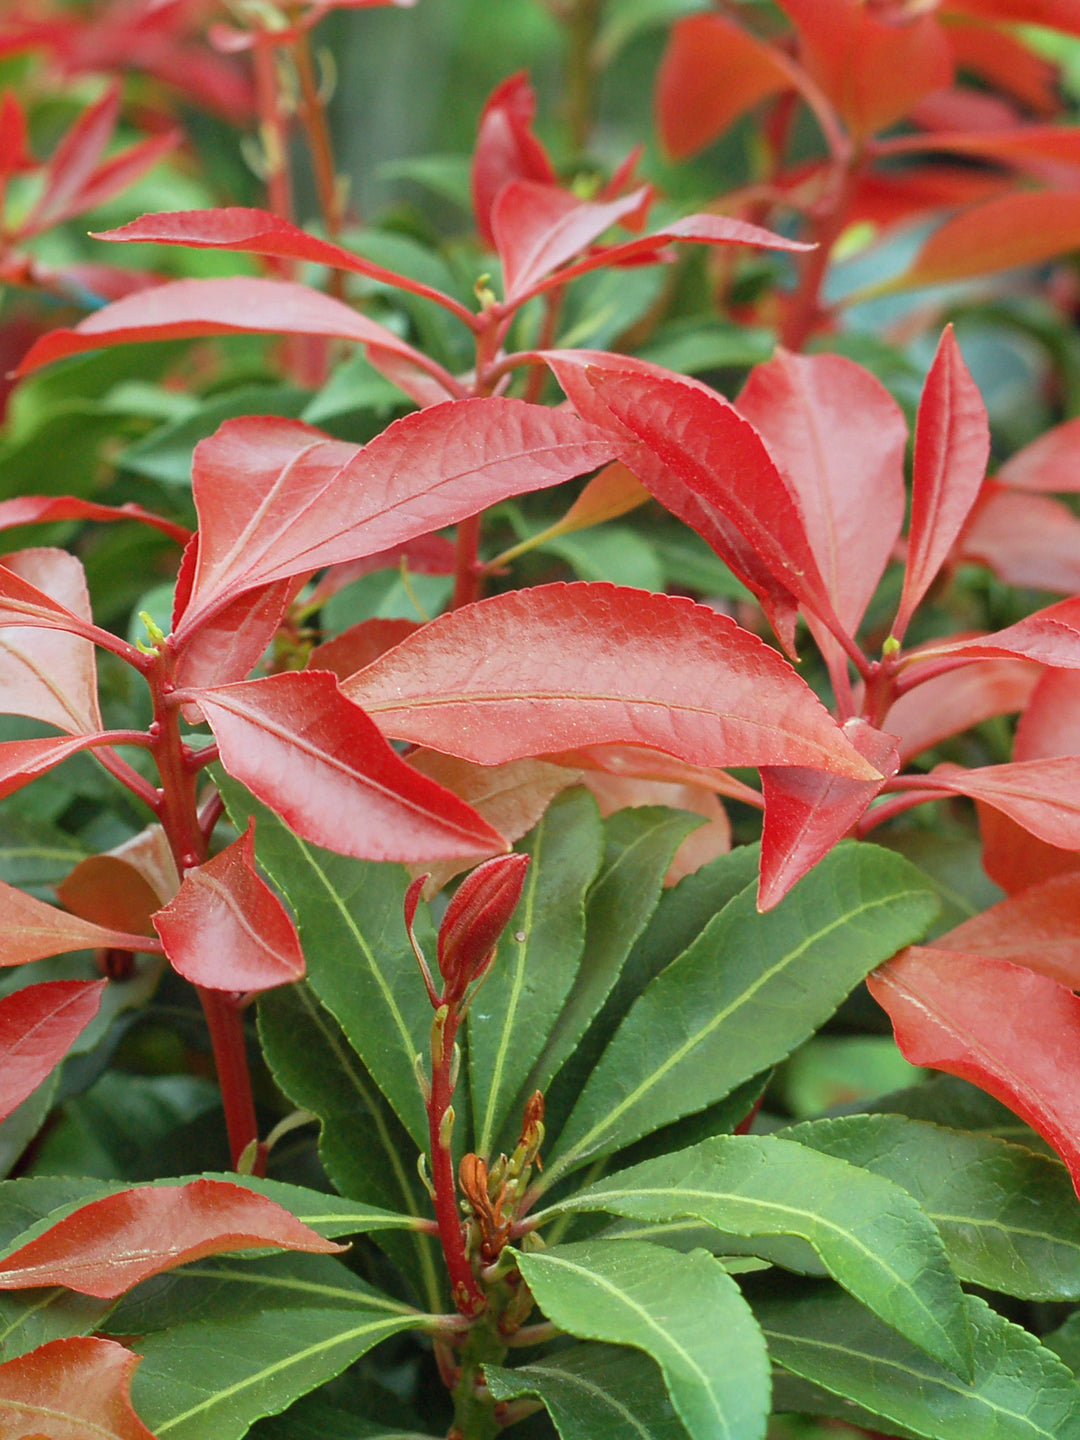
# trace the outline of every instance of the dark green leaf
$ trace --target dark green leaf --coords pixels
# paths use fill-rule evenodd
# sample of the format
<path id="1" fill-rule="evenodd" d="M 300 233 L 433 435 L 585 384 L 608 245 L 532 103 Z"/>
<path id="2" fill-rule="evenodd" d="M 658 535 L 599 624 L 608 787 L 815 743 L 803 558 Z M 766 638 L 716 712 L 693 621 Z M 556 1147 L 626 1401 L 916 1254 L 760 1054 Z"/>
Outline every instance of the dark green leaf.
<path id="1" fill-rule="evenodd" d="M 0 815 L 0 880 L 18 887 L 40 899 L 53 900 L 52 886 L 67 875 L 86 854 L 85 849 L 68 833 L 46 823 L 36 823 L 17 814 L 3 811 Z"/>
<path id="2" fill-rule="evenodd" d="M 659 1366 L 676 1411 L 693 1440 L 761 1440 L 769 1407 L 768 1359 L 758 1330 L 738 1288 L 715 1259 L 701 1250 L 685 1255 L 643 1242 L 597 1240 L 520 1256 L 520 1269 L 542 1309 L 557 1325 L 582 1338 L 633 1346 L 646 1352 Z"/>

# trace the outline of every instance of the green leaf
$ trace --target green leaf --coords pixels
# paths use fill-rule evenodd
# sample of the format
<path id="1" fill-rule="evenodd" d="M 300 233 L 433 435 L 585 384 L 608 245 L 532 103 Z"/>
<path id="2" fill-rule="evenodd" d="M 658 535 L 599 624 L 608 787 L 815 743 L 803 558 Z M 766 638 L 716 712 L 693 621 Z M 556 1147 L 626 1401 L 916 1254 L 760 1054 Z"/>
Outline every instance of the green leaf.
<path id="1" fill-rule="evenodd" d="M 836 1280 L 884 1320 L 959 1374 L 970 1375 L 971 1357 L 960 1288 L 935 1227 L 902 1187 L 831 1156 L 816 1154 L 816 1163 L 807 1164 L 791 1141 L 771 1136 L 720 1136 L 687 1150 L 620 1171 L 551 1208 L 548 1215 L 600 1208 L 630 1218 L 655 1221 L 695 1218 L 725 1232 L 752 1240 L 765 1236 L 795 1236 L 807 1241 Z"/>
<path id="2" fill-rule="evenodd" d="M 608 524 L 543 541 L 536 547 L 539 551 L 555 555 L 571 567 L 576 577 L 588 581 L 608 581 L 612 583 L 657 592 L 664 590 L 664 572 L 651 543 L 630 526 Z"/>
<path id="3" fill-rule="evenodd" d="M 712 322 L 704 325 L 696 317 L 688 321 L 677 322 L 662 329 L 646 347 L 638 352 L 639 357 L 651 363 L 686 374 L 696 374 L 713 369 L 748 368 L 771 358 L 776 344 L 776 336 L 770 330 Z M 659 0 L 670 5 L 671 0 Z"/>
<path id="4" fill-rule="evenodd" d="M 962 1280 L 1029 1300 L 1080 1299 L 1080 1213 L 1069 1174 L 1062 1163 L 988 1135 L 963 1133 L 895 1115 L 857 1115 L 802 1124 L 785 1131 L 784 1136 L 891 1179 L 911 1192 L 938 1228 L 956 1272 Z"/>
<path id="5" fill-rule="evenodd" d="M 243 830 L 249 816 L 256 816 L 256 851 L 259 862 L 290 901 L 297 922 L 307 963 L 307 981 L 332 1015 L 419 1147 L 427 1146 L 427 1117 L 415 1076 L 414 1057 L 427 1051 L 432 1011 L 404 930 L 403 905 L 409 877 L 400 865 L 360 861 L 331 853 L 301 839 L 238 784 L 222 777 L 221 789 L 233 823 Z M 417 936 L 427 953 L 434 954 L 434 936 L 421 911 L 417 918 Z"/>
<path id="6" fill-rule="evenodd" d="M 256 1419 L 276 1413 L 339 1373 L 383 1339 L 417 1326 L 422 1316 L 370 1288 L 337 1262 L 312 1266 L 293 1262 L 326 1257 L 289 1255 L 268 1260 L 199 1262 L 175 1274 L 171 1286 L 143 1285 L 123 1300 L 109 1319 L 111 1333 L 140 1335 L 138 1350 L 144 1357 L 133 1382 L 132 1397 L 137 1412 L 160 1440 L 239 1440 Z"/>
<path id="7" fill-rule="evenodd" d="M 595 800 L 586 789 L 576 788 L 558 797 L 519 848 L 531 856 L 520 903 L 500 942 L 495 961 L 469 1015 L 469 1058 L 477 1153 L 488 1157 L 509 1115 L 511 1126 L 521 1118 L 508 1113 L 564 1004 L 580 965 L 585 935 L 585 896 L 603 857 L 603 834 Z"/>
<path id="8" fill-rule="evenodd" d="M 8 812 L 0 812 L 0 880 L 24 890 L 40 899 L 49 900 L 53 898 L 51 887 L 68 874 L 87 852 L 71 835 L 55 826 L 30 820 L 20 815 Z"/>
<path id="9" fill-rule="evenodd" d="M 707 8 L 707 0 L 614 0 L 604 11 L 605 22 L 597 40 L 596 65 L 606 67 L 626 44 L 643 29 L 662 24 L 667 24 L 681 16 Z"/>
<path id="10" fill-rule="evenodd" d="M 867 972 L 919 937 L 937 907 L 933 892 L 915 869 L 887 851 L 864 845 L 843 845 L 832 852 L 770 913 L 757 913 L 753 886 L 748 886 L 714 918 L 690 947 L 653 980 L 625 1018 L 586 1085 L 550 1159 L 545 1185 L 592 1157 L 610 1153 L 655 1128 L 710 1105 L 752 1075 L 787 1055 L 820 1025 Z"/>
<path id="11" fill-rule="evenodd" d="M 1070 1371 L 1029 1333 L 1004 1319 L 976 1296 L 964 1297 L 974 1342 L 975 1373 L 969 1386 L 873 1318 L 842 1292 L 810 1287 L 802 1297 L 755 1301 L 754 1308 L 775 1359 L 791 1371 L 930 1440 L 1076 1440 L 1080 1435 L 1080 1389 Z"/>
<path id="12" fill-rule="evenodd" d="M 430 1201 L 420 1182 L 415 1165 L 416 1148 L 331 1015 L 321 1007 L 306 985 L 298 985 L 267 992 L 259 1000 L 259 1028 L 265 1056 L 277 1083 L 294 1102 L 317 1116 L 321 1124 L 319 1153 L 328 1177 L 344 1195 L 377 1207 L 419 1217 L 430 1215 Z M 411 1278 L 430 1307 L 440 1307 L 443 1283 L 433 1238 L 419 1234 L 406 1238 L 388 1234 L 377 1237 L 380 1244 Z"/>
<path id="13" fill-rule="evenodd" d="M 761 1336 L 738 1287 L 713 1257 L 699 1250 L 685 1256 L 645 1242 L 596 1240 L 519 1256 L 520 1270 L 544 1313 L 560 1327 L 580 1337 L 631 1346 L 645 1351 L 659 1365 L 674 1407 L 693 1440 L 760 1440 L 764 1435 L 769 1405 L 768 1361 Z"/>
<path id="14" fill-rule="evenodd" d="M 604 858 L 586 901 L 584 958 L 572 987 L 525 1088 L 547 1092 L 556 1074 L 560 1076 L 558 1093 L 549 1097 L 549 1114 L 555 1121 L 569 1110 L 603 1045 L 582 1038 L 618 981 L 628 955 L 659 905 L 662 882 L 677 848 L 699 822 L 698 817 L 660 807 L 637 807 L 616 812 L 604 822 Z"/>
<path id="15" fill-rule="evenodd" d="M 927 1073 L 912 1065 L 901 1055 L 891 1035 L 815 1036 L 782 1066 L 777 1078 L 775 1093 L 786 1111 L 798 1118 L 819 1116 L 822 1112 L 841 1106 L 849 1109 L 854 1102 L 874 1098 L 907 1084 L 914 1084 Z"/>
<path id="16" fill-rule="evenodd" d="M 928 1081 L 882 1097 L 864 1108 L 871 1113 L 895 1113 L 947 1127 L 991 1134 L 1040 1153 L 1051 1155 L 1056 1153 L 1035 1131 L 999 1101 L 969 1082 L 950 1075 L 937 1075 Z"/>
<path id="17" fill-rule="evenodd" d="M 124 450 L 119 460 L 120 466 L 168 486 L 185 488 L 190 486 L 192 455 L 196 444 L 216 431 L 225 420 L 238 416 L 253 414 L 298 417 L 311 397 L 309 392 L 290 385 L 247 385 L 203 401 L 193 414 L 160 427 L 144 439 Z"/>
<path id="18" fill-rule="evenodd" d="M 311 425 L 321 425 L 341 415 L 360 410 L 373 410 L 381 416 L 402 404 L 404 397 L 401 391 L 372 367 L 362 352 L 358 352 L 336 367 L 327 382 L 310 400 L 300 418 Z"/>
<path id="19" fill-rule="evenodd" d="M 544 1403 L 562 1440 L 685 1440 L 686 1431 L 674 1411 L 658 1369 L 645 1357 L 628 1349 L 597 1344 L 582 1344 L 513 1370 L 485 1365 L 485 1382 L 497 1401 L 533 1395 Z"/>

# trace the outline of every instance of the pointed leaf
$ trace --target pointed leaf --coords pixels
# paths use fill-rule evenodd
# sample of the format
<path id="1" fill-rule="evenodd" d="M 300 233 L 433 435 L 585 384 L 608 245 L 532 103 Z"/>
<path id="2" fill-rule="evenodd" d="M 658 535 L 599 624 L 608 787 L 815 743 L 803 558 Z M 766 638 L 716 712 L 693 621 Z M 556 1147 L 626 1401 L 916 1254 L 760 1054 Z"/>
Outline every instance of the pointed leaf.
<path id="1" fill-rule="evenodd" d="M 685 159 L 724 133 L 734 121 L 761 100 L 791 85 L 784 68 L 774 57 L 774 51 L 731 20 L 716 12 L 687 16 L 674 24 L 658 75 L 656 103 L 659 133 L 665 149 L 673 159 Z"/>
<path id="2" fill-rule="evenodd" d="M 130 519 L 140 521 L 162 532 L 182 545 L 187 543 L 191 533 L 185 527 L 155 514 L 132 502 L 117 506 L 102 505 L 72 496 L 20 496 L 0 501 L 0 529 L 24 525 L 74 519 L 105 521 Z"/>
<path id="3" fill-rule="evenodd" d="M 907 288 L 943 284 L 1022 266 L 1038 264 L 1073 251 L 1080 243 L 1080 193 L 1072 189 L 1017 190 L 966 209 L 940 226 L 925 243 L 912 264 L 889 288 Z"/>
<path id="4" fill-rule="evenodd" d="M 92 1202 L 45 1229 L 0 1261 L 0 1289 L 64 1285 L 81 1293 L 106 1298 L 116 1297 L 150 1276 L 216 1253 L 273 1246 L 327 1254 L 343 1248 L 323 1239 L 276 1204 L 238 1185 L 202 1179 L 178 1186 L 146 1186 L 120 1192 Z"/>
<path id="5" fill-rule="evenodd" d="M 899 536 L 905 512 L 904 460 L 908 426 L 899 407 L 875 376 L 841 355 L 799 356 L 780 349 L 775 359 L 754 368 L 736 406 L 763 438 L 771 454 L 798 497 L 807 535 L 834 610 L 850 635 L 855 634 Z"/>
<path id="6" fill-rule="evenodd" d="M 1003 630 L 975 639 L 928 646 L 912 658 L 916 663 L 924 658 L 947 656 L 982 658 L 1009 656 L 1031 659 L 1048 666 L 1073 669 L 1080 668 L 1080 597 L 1075 597 L 1037 611 Z"/>
<path id="7" fill-rule="evenodd" d="M 581 963 L 585 934 L 585 896 L 602 860 L 602 831 L 593 800 L 580 788 L 552 803 L 521 851 L 532 856 L 518 910 L 503 937 L 482 994 L 469 1019 L 469 1064 L 475 1132 L 472 1149 L 489 1158 L 506 1122 L 517 1123 L 521 1117 L 510 1113 L 511 1106 L 559 1016 Z"/>
<path id="8" fill-rule="evenodd" d="M 696 765 L 803 764 L 860 779 L 876 778 L 877 772 L 857 753 L 811 692 L 777 653 L 720 614 L 686 600 L 599 584 L 550 585 L 498 596 L 438 618 L 344 684 L 343 692 L 373 716 L 386 733 L 485 764 L 606 743 L 647 744 Z"/>
<path id="9" fill-rule="evenodd" d="M 43 193 L 21 227 L 26 233 L 34 234 L 54 226 L 78 211 L 80 195 L 98 164 L 116 127 L 121 107 L 120 87 L 114 81 L 98 100 L 81 112 L 64 135 L 44 168 Z"/>
<path id="10" fill-rule="evenodd" d="M 439 291 L 369 261 L 337 245 L 311 235 L 274 213 L 242 206 L 217 209 L 179 211 L 143 216 L 116 229 L 96 233 L 95 239 L 181 245 L 189 247 L 228 250 L 307 261 L 355 273 L 422 296 L 457 312 L 463 307 Z"/>
<path id="11" fill-rule="evenodd" d="M 1080 1099 L 1070 1058 L 1080 1038 L 1080 999 L 1059 982 L 1006 961 L 963 952 L 913 946 L 868 979 L 869 989 L 891 1017 L 898 1044 L 908 1060 L 961 1076 L 994 1095 L 1040 1133 L 1062 1156 L 1080 1193 Z"/>
<path id="12" fill-rule="evenodd" d="M 512 180 L 526 179 L 545 185 L 557 185 L 557 175 L 545 149 L 531 129 L 536 111 L 535 95 L 525 72 L 519 72 L 500 83 L 487 99 L 481 114 L 471 168 L 470 186 L 477 229 L 485 245 L 496 249 L 491 220 L 492 207 L 504 187 Z"/>
<path id="13" fill-rule="evenodd" d="M 103 725 L 97 699 L 96 654 L 91 641 L 62 630 L 11 627 L 0 630 L 0 705 L 6 713 L 32 716 L 69 733 L 101 731 Z M 84 569 L 76 557 L 57 549 L 31 549 L 3 557 L 8 571 L 25 579 L 92 624 Z"/>
<path id="14" fill-rule="evenodd" d="M 970 522 L 960 539 L 958 561 L 985 564 L 1003 583 L 1017 587 L 1057 591 L 1071 596 L 1080 591 L 1080 521 L 1067 505 L 1043 495 L 1009 490 L 989 482 Z"/>
<path id="15" fill-rule="evenodd" d="M 998 472 L 998 480 L 1004 484 L 1024 490 L 1070 492 L 1080 492 L 1080 418 L 1076 418 L 1050 429 L 1033 442 L 1015 453 Z"/>
<path id="16" fill-rule="evenodd" d="M 762 793 L 765 801 L 758 908 L 763 911 L 772 908 L 811 867 L 853 828 L 882 787 L 884 780 L 858 781 L 799 767 L 765 767 L 761 768 Z M 844 732 L 862 755 L 885 777 L 892 778 L 900 764 L 896 739 L 856 717 L 844 723 Z"/>
<path id="17" fill-rule="evenodd" d="M 1001 811 L 1043 841 L 1067 850 L 1080 850 L 1080 755 L 1059 758 L 1016 762 L 968 770 L 955 766 L 938 766 L 928 778 L 931 784 L 954 793 L 968 795 Z"/>
<path id="18" fill-rule="evenodd" d="M 55 981 L 27 986 L 0 1000 L 0 1120 L 5 1119 L 47 1076 L 64 1056 L 74 1040 L 86 1027 L 97 1013 L 106 982 Z"/>
<path id="19" fill-rule="evenodd" d="M 754 1310 L 768 1340 L 770 1352 L 782 1366 L 910 1431 L 939 1440 L 972 1440 L 976 1435 L 999 1440 L 1072 1440 L 1080 1431 L 1080 1389 L 1070 1371 L 1032 1335 L 998 1314 L 977 1296 L 964 1297 L 975 1346 L 975 1376 L 970 1386 L 958 1385 L 955 1376 L 888 1329 L 847 1296 L 815 1289 L 807 1295 L 755 1301 Z"/>
<path id="20" fill-rule="evenodd" d="M 140 1359 L 115 1341 L 95 1338 L 56 1339 L 29 1354 L 0 1365 L 0 1424 L 7 1435 L 35 1440 L 43 1423 L 49 1427 L 47 1440 L 154 1440 L 152 1433 L 137 1417 L 130 1401 L 131 1377 Z"/>
<path id="21" fill-rule="evenodd" d="M 625 1169 L 590 1186 L 553 1209 L 553 1213 L 601 1208 L 626 1217 L 656 1222 L 695 1218 L 722 1231 L 749 1238 L 794 1234 L 809 1242 L 833 1277 L 876 1314 L 959 1375 L 970 1375 L 972 1359 L 960 1285 L 950 1269 L 940 1237 L 917 1203 L 901 1186 L 828 1155 L 816 1155 L 812 1162 L 793 1142 L 772 1136 L 720 1136 L 683 1151 Z"/>
<path id="22" fill-rule="evenodd" d="M 224 768 L 279 814 L 306 839 L 360 858 L 406 860 L 489 853 L 506 848 L 503 839 L 462 801 L 408 766 L 392 749 L 373 722 L 341 693 L 331 675 L 307 670 L 190 692 L 214 730 Z"/>
<path id="23" fill-rule="evenodd" d="M 944 331 L 921 397 L 916 431 L 908 557 L 903 590 L 893 633 L 900 640 L 911 616 L 940 569 L 976 499 L 984 477 L 989 448 L 989 431 L 983 401 L 966 367 L 950 326 Z"/>
<path id="24" fill-rule="evenodd" d="M 122 653 L 129 648 L 57 600 L 6 564 L 0 564 L 0 627 L 23 626 L 64 631 L 92 640 L 106 643 L 107 647 Z M 12 560 L 15 556 L 6 556 L 4 560 Z"/>
<path id="25" fill-rule="evenodd" d="M 562 1440 L 622 1440 L 631 1434 L 635 1440 L 686 1440 L 686 1432 L 671 1404 L 660 1373 L 637 1350 L 583 1343 L 511 1370 L 489 1364 L 484 1367 L 485 1383 L 497 1402 L 530 1395 L 542 1400 Z"/>
<path id="26" fill-rule="evenodd" d="M 1042 667 L 1023 660 L 998 659 L 951 670 L 911 688 L 891 705 L 886 715 L 883 728 L 898 737 L 900 756 L 903 763 L 944 740 L 995 716 L 1023 711 L 1043 673 Z"/>
<path id="27" fill-rule="evenodd" d="M 376 553 L 464 519 L 509 496 L 562 483 L 607 461 L 615 448 L 607 435 L 573 416 L 512 399 L 492 398 L 449 402 L 403 418 L 365 447 L 346 446 L 297 421 L 268 417 L 248 417 L 229 421 L 195 449 L 193 488 L 201 525 L 192 594 L 176 632 L 179 641 L 228 599 L 253 588 L 329 565 Z"/>
<path id="28" fill-rule="evenodd" d="M 9 741 L 0 743 L 0 797 L 11 794 L 78 752 L 94 745 L 103 739 L 103 735 L 80 735 L 72 737 L 64 736 L 22 741 Z"/>
<path id="29" fill-rule="evenodd" d="M 99 926 L 39 901 L 11 886 L 0 884 L 0 966 L 11 966 L 54 955 L 87 948 L 156 949 L 156 943 L 139 936 Z"/>
<path id="30" fill-rule="evenodd" d="M 823 620 L 835 622 L 831 602 L 812 550 L 800 501 L 777 467 L 758 433 L 729 403 L 698 386 L 626 372 L 589 373 L 589 379 L 614 418 L 652 451 L 693 493 L 733 525 L 776 580 Z"/>
<path id="31" fill-rule="evenodd" d="M 543 1187 L 592 1156 L 610 1153 L 658 1126 L 709 1105 L 792 1050 L 821 1024 L 865 974 L 926 926 L 937 904 L 916 870 L 901 859 L 866 846 L 843 846 L 833 851 L 775 909 L 761 916 L 749 886 L 716 915 L 689 947 L 653 980 L 630 1010 L 591 1075 L 546 1164 Z"/>
<path id="32" fill-rule="evenodd" d="M 124 298 L 91 313 L 73 329 L 58 329 L 36 342 L 20 363 L 20 375 L 65 356 L 115 344 L 236 333 L 275 333 L 324 336 L 375 345 L 404 356 L 430 371 L 433 364 L 387 329 L 336 300 L 310 288 L 290 282 L 247 277 L 176 280 Z"/>
<path id="33" fill-rule="evenodd" d="M 659 1365 L 675 1408 L 692 1440 L 762 1440 L 769 1407 L 768 1359 L 760 1335 L 737 1286 L 713 1257 L 700 1250 L 684 1256 L 646 1242 L 596 1240 L 518 1257 L 520 1269 L 539 1305 L 557 1325 L 580 1337 L 630 1345 L 645 1351 Z"/>
<path id="34" fill-rule="evenodd" d="M 1041 1300 L 1074 1298 L 1080 1290 L 1080 1215 L 1066 1169 L 1056 1160 L 989 1135 L 965 1133 L 897 1115 L 848 1116 L 805 1123 L 783 1132 L 784 1136 L 888 1178 L 912 1193 L 940 1233 L 954 1270 L 963 1281 L 1019 1297 Z"/>
<path id="35" fill-rule="evenodd" d="M 186 871 L 177 896 L 152 919 L 173 967 L 194 983 L 210 989 L 241 992 L 261 990 L 299 980 L 304 972 L 304 957 L 293 922 L 283 904 L 255 871 L 253 821 L 241 837 L 205 864 Z"/>
<path id="36" fill-rule="evenodd" d="M 578 255 L 614 225 L 639 214 L 649 192 L 643 188 L 620 198 L 596 201 L 583 200 L 557 186 L 526 179 L 514 179 L 501 189 L 491 209 L 492 234 L 502 262 L 507 303 L 518 301 L 550 273 Z"/>

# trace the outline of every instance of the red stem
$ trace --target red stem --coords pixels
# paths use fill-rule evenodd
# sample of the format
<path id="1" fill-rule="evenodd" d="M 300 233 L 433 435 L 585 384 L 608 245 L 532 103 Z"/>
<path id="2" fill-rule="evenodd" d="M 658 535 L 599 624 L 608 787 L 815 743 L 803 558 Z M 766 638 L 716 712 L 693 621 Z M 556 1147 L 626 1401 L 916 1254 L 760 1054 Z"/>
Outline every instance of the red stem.
<path id="1" fill-rule="evenodd" d="M 241 1012 L 228 993 L 196 986 L 208 1026 L 224 1106 L 226 1125 L 233 1167 L 238 1168 L 242 1156 L 253 1141 L 258 1142 L 258 1128 L 246 1051 Z M 251 1172 L 258 1176 L 265 1174 L 266 1157 L 260 1146 Z"/>
<path id="2" fill-rule="evenodd" d="M 431 1160 L 431 1174 L 438 1231 L 451 1283 L 454 1302 L 458 1310 L 466 1316 L 475 1316 L 486 1306 L 486 1298 L 474 1274 L 465 1250 L 463 1229 L 458 1204 L 450 1134 L 446 1133 L 445 1118 L 451 1104 L 453 1089 L 451 1081 L 454 1046 L 459 1020 L 456 1008 L 448 1007 L 445 1021 L 439 1034 L 438 1019 L 433 1028 L 431 1093 L 427 1103 Z"/>

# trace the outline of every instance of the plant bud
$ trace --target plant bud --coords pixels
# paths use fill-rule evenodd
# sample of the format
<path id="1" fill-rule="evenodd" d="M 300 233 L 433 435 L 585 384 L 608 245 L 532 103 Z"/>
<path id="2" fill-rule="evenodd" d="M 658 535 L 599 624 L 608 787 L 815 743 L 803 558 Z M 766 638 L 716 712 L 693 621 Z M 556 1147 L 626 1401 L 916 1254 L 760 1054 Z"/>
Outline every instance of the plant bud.
<path id="1" fill-rule="evenodd" d="M 487 860 L 467 876 L 448 906 L 439 932 L 437 954 L 438 966 L 445 983 L 444 1002 L 452 1003 L 461 999 L 470 982 L 481 977 L 490 965 L 499 938 L 512 916 L 520 898 L 529 857 L 522 854 L 510 854 Z"/>

